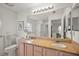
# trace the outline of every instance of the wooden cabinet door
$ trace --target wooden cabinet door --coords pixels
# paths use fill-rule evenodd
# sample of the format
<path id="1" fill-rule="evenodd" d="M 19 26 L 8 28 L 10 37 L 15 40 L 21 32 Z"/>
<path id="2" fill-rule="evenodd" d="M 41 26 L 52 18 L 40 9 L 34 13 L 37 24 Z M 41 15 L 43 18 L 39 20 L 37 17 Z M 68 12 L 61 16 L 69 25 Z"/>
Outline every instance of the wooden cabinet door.
<path id="1" fill-rule="evenodd" d="M 46 48 L 43 48 L 43 56 L 46 56 Z"/>
<path id="2" fill-rule="evenodd" d="M 20 42 L 18 48 L 18 55 L 20 56 L 24 56 L 24 43 Z"/>
<path id="3" fill-rule="evenodd" d="M 42 56 L 43 54 L 43 48 L 42 47 L 34 46 L 34 56 Z"/>
<path id="4" fill-rule="evenodd" d="M 28 56 L 33 56 L 33 46 L 29 44 L 25 44 L 25 55 Z"/>
<path id="5" fill-rule="evenodd" d="M 58 51 L 50 49 L 45 49 L 45 54 L 43 55 L 50 56 L 58 56 L 59 55 Z"/>

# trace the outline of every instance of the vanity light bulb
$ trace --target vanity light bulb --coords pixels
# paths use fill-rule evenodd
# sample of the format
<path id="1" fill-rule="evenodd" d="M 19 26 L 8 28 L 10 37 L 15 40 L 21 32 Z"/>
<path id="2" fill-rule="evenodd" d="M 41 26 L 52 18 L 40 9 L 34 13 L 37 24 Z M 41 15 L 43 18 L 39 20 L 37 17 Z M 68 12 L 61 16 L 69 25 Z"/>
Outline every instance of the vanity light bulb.
<path id="1" fill-rule="evenodd" d="M 39 12 L 40 12 L 39 8 L 38 11 Z"/>
<path id="2" fill-rule="evenodd" d="M 32 12 L 35 13 L 35 12 L 36 11 Z"/>
<path id="3" fill-rule="evenodd" d="M 53 9 L 51 6 L 50 9 Z"/>
<path id="4" fill-rule="evenodd" d="M 48 7 L 48 10 L 50 10 L 50 7 Z"/>
<path id="5" fill-rule="evenodd" d="M 43 9 L 40 10 L 43 11 Z"/>

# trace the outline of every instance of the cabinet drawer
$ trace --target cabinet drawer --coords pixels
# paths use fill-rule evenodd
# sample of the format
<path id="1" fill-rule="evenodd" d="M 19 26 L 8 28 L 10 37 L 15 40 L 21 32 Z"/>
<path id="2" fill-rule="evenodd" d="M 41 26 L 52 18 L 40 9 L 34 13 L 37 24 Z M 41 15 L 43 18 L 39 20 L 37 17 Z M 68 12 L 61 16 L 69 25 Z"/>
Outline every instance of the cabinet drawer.
<path id="1" fill-rule="evenodd" d="M 42 48 L 43 49 L 42 47 L 34 46 L 34 56 L 42 56 L 43 54 Z"/>

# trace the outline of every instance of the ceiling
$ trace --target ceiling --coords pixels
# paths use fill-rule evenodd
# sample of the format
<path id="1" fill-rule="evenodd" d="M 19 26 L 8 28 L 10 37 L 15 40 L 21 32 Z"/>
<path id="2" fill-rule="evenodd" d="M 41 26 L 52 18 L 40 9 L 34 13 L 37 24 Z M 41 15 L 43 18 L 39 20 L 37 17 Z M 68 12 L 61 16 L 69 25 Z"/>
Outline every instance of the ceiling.
<path id="1" fill-rule="evenodd" d="M 0 3 L 0 5 L 4 6 L 5 7 L 10 9 L 11 10 L 16 11 L 14 12 L 19 12 L 27 10 L 27 11 L 30 10 L 32 11 L 33 9 L 42 7 L 47 6 L 53 5 L 55 8 L 62 8 L 67 7 L 72 5 L 72 3 Z"/>

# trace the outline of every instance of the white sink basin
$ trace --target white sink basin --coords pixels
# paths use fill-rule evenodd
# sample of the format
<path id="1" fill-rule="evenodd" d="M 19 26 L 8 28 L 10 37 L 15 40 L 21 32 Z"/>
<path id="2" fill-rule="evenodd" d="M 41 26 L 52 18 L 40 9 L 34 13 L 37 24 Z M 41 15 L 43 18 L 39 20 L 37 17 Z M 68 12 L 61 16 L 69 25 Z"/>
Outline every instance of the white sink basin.
<path id="1" fill-rule="evenodd" d="M 26 40 L 27 43 L 32 43 L 33 40 Z"/>
<path id="2" fill-rule="evenodd" d="M 65 44 L 61 43 L 55 43 L 51 45 L 55 48 L 66 48 L 67 46 Z"/>

